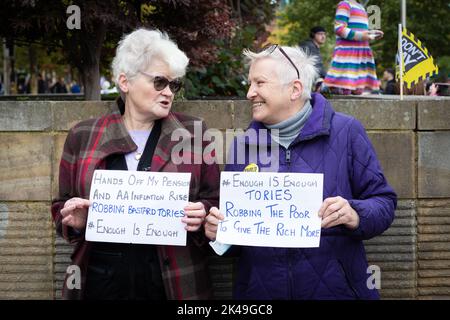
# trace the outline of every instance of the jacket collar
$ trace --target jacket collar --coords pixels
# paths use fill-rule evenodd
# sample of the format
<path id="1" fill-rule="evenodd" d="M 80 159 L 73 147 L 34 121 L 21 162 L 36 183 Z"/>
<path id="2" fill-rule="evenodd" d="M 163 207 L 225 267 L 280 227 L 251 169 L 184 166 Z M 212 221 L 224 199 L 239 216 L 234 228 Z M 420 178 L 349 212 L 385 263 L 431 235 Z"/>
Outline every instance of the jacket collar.
<path id="1" fill-rule="evenodd" d="M 313 93 L 311 98 L 312 112 L 309 118 L 306 122 L 298 137 L 294 140 L 292 144 L 295 144 L 301 141 L 309 140 L 319 136 L 330 134 L 331 120 L 335 112 L 332 108 L 330 103 L 319 93 Z M 266 140 L 259 141 L 258 136 L 250 134 L 246 143 L 252 145 L 261 144 L 271 145 L 271 139 L 269 134 Z M 257 133 L 261 129 L 267 129 L 262 122 L 252 121 L 247 129 L 254 129 Z"/>
<path id="2" fill-rule="evenodd" d="M 193 134 L 180 122 L 178 118 L 174 113 L 170 112 L 168 116 L 162 119 L 161 130 L 161 134 L 154 153 L 151 168 L 152 166 L 152 171 L 159 171 L 168 163 L 171 158 L 171 153 L 174 146 L 180 143 L 180 140 L 172 140 L 172 135 L 175 130 L 179 129 L 183 130 L 183 134 L 190 140 L 193 139 Z"/>
<path id="3" fill-rule="evenodd" d="M 302 131 L 297 139 L 300 141 L 312 139 L 318 136 L 330 134 L 331 122 L 332 117 L 335 113 L 330 104 L 321 94 L 316 93 L 312 94 L 311 105 L 312 103 L 313 110 Z"/>
<path id="4" fill-rule="evenodd" d="M 119 113 L 113 113 L 100 119 L 99 121 L 100 131 L 104 126 L 104 133 L 98 146 L 96 150 L 100 153 L 103 153 L 107 158 L 110 154 L 119 153 L 128 153 L 136 150 L 137 146 L 136 145 L 129 134 L 124 124 L 122 117 Z"/>

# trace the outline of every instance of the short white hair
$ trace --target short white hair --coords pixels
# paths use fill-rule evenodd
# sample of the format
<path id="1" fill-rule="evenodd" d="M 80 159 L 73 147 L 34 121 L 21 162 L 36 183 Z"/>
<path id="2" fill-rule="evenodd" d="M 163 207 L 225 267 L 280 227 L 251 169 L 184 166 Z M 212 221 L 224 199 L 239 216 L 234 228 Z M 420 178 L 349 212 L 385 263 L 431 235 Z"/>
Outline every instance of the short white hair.
<path id="1" fill-rule="evenodd" d="M 311 100 L 311 89 L 318 75 L 318 71 L 315 66 L 317 62 L 317 57 L 307 54 L 304 50 L 297 46 L 293 47 L 283 46 L 281 47 L 298 69 L 299 75 L 297 79 L 297 73 L 294 67 L 288 59 L 282 53 L 278 47 L 274 51 L 272 46 L 258 53 L 253 52 L 247 49 L 242 52 L 249 59 L 251 64 L 256 60 L 263 58 L 269 58 L 275 60 L 279 66 L 276 70 L 279 79 L 283 85 L 287 85 L 294 80 L 299 79 L 303 85 L 303 91 L 301 99 Z"/>
<path id="2" fill-rule="evenodd" d="M 112 64 L 113 79 L 118 88 L 119 74 L 124 73 L 129 80 L 136 76 L 139 71 L 144 71 L 155 59 L 159 59 L 168 65 L 172 76 L 177 78 L 185 75 L 189 60 L 184 52 L 179 49 L 175 42 L 172 41 L 167 34 L 157 30 L 151 30 L 140 28 L 123 37 L 119 42 Z"/>

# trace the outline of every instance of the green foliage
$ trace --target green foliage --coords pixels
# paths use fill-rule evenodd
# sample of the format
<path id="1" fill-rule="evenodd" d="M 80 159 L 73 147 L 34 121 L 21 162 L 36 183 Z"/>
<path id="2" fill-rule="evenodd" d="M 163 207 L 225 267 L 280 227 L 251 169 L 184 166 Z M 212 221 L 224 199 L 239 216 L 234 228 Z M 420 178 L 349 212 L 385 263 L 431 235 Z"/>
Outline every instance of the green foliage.
<path id="1" fill-rule="evenodd" d="M 274 13 L 279 1 L 269 0 L 209 0 L 193 0 L 129 1 L 113 0 L 103 1 L 87 0 L 79 3 L 82 14 L 81 23 L 81 30 L 68 30 L 66 26 L 66 9 L 68 5 L 77 2 L 69 0 L 57 0 L 50 5 L 45 0 L 10 0 L 0 11 L 0 20 L 6 22 L 0 32 L 0 37 L 10 37 L 15 41 L 38 42 L 49 48 L 53 48 L 56 54 L 51 62 L 61 59 L 63 64 L 68 63 L 73 69 L 77 68 L 84 81 L 85 93 L 87 88 L 96 88 L 96 72 L 99 68 L 102 74 L 108 76 L 111 62 L 119 37 L 139 26 L 163 30 L 169 34 L 190 59 L 190 68 L 186 77 L 186 87 L 180 97 L 185 98 L 208 96 L 245 96 L 246 92 L 244 84 L 247 75 L 242 60 L 242 49 L 249 47 L 259 47 L 268 35 L 266 28 L 274 18 Z M 40 67 L 43 62 L 38 61 Z"/>
<path id="2" fill-rule="evenodd" d="M 185 94 L 187 98 L 195 98 L 207 96 L 234 96 L 245 97 L 246 93 L 245 85 L 246 81 L 246 76 L 242 53 L 243 49 L 252 43 L 254 31 L 254 27 L 249 26 L 240 31 L 233 39 L 231 43 L 227 45 L 222 41 L 216 42 L 219 49 L 217 62 L 206 67 L 202 68 L 190 68 L 186 77 L 186 90 Z"/>
<path id="3" fill-rule="evenodd" d="M 194 65 L 190 67 L 186 76 L 186 89 L 183 96 L 190 99 L 196 98 L 210 97 L 245 97 L 246 93 L 246 82 L 247 74 L 243 58 L 242 52 L 244 48 L 259 48 L 266 39 L 269 34 L 266 30 L 266 26 L 273 20 L 277 3 L 276 1 L 270 0 L 259 1 L 253 0 L 230 0 L 228 3 L 232 10 L 233 21 L 235 25 L 232 36 L 228 39 L 214 41 L 215 47 L 219 49 L 216 54 L 216 61 L 206 66 L 199 67 Z"/>
<path id="4" fill-rule="evenodd" d="M 294 0 L 287 5 L 279 14 L 279 27 L 288 29 L 288 33 L 281 36 L 282 44 L 291 45 L 296 45 L 305 39 L 309 39 L 309 30 L 313 27 L 319 25 L 324 27 L 327 31 L 327 35 L 333 35 L 334 19 L 336 4 L 328 0 L 316 0 L 312 1 L 308 0 Z"/>
<path id="5" fill-rule="evenodd" d="M 12 0 L 5 3 L 0 11 L 0 21 L 4 22 L 0 32 L 0 37 L 6 37 L 14 41 L 39 42 L 48 46 L 61 48 L 64 60 L 78 70 L 83 80 L 86 98 L 90 100 L 95 100 L 99 98 L 98 77 L 100 68 L 108 69 L 118 41 L 123 34 L 128 33 L 137 27 L 157 28 L 168 33 L 187 54 L 192 64 L 200 67 L 214 62 L 217 48 L 212 45 L 212 39 L 228 39 L 233 26 L 231 22 L 231 9 L 219 0 L 206 1 L 202 0 L 188 0 L 132 1 L 110 0 L 106 1 L 86 0 L 78 3 L 81 13 L 81 29 L 68 30 L 66 24 L 67 15 L 66 10 L 68 5 L 76 2 L 69 0 L 61 0 L 49 2 L 42 0 Z"/>
<path id="6" fill-rule="evenodd" d="M 442 56 L 437 59 L 437 63 L 439 68 L 439 73 L 437 77 L 436 78 L 437 82 L 447 82 L 447 81 L 450 77 L 450 55 L 445 55 L 447 56 Z"/>
<path id="7" fill-rule="evenodd" d="M 310 38 L 309 37 L 310 29 L 315 26 L 321 26 L 325 28 L 327 32 L 327 38 L 326 42 L 321 49 L 324 64 L 327 69 L 330 62 L 335 43 L 334 32 L 334 20 L 336 5 L 328 0 L 316 0 L 312 1 L 294 0 L 287 5 L 283 10 L 278 13 L 278 24 L 281 29 L 286 29 L 286 33 L 281 35 L 281 44 L 294 46 Z"/>

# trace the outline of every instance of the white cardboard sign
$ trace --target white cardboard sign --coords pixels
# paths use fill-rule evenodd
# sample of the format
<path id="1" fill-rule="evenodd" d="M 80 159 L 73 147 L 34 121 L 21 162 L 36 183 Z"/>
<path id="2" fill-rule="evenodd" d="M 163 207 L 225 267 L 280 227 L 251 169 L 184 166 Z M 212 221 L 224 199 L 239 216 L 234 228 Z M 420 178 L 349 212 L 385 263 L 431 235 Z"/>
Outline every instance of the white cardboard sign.
<path id="1" fill-rule="evenodd" d="M 184 208 L 188 203 L 191 173 L 174 173 L 114 170 L 95 170 L 93 177 L 90 192 L 91 205 L 89 209 L 86 230 L 86 240 L 91 241 L 129 243 L 175 245 L 186 246 L 186 235 L 185 224 L 180 221 L 184 214 Z"/>
<path id="2" fill-rule="evenodd" d="M 323 174 L 290 173 L 254 172 L 221 172 L 220 209 L 225 218 L 218 224 L 217 241 L 221 243 L 250 246 L 275 247 L 319 247 L 321 231 L 321 220 L 317 215 L 323 200 Z"/>

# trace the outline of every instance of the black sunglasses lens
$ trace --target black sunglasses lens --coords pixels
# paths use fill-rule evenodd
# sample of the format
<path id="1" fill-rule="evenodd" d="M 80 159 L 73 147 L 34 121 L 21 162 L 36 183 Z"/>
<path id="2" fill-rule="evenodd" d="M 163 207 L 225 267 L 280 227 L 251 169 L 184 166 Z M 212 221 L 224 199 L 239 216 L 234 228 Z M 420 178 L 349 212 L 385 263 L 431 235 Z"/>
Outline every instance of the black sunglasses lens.
<path id="1" fill-rule="evenodd" d="M 154 88 L 159 91 L 163 90 L 169 83 L 169 80 L 163 77 L 160 77 L 158 76 L 154 78 Z"/>
<path id="2" fill-rule="evenodd" d="M 180 90 L 182 86 L 182 82 L 179 80 L 175 80 L 171 82 L 170 81 L 169 86 L 170 90 L 174 93 L 176 93 Z"/>
<path id="3" fill-rule="evenodd" d="M 160 91 L 164 90 L 168 84 L 170 89 L 173 93 L 177 93 L 180 90 L 182 86 L 182 82 L 179 80 L 175 80 L 170 82 L 167 78 L 158 76 L 154 78 L 154 87 L 156 90 Z"/>

